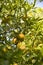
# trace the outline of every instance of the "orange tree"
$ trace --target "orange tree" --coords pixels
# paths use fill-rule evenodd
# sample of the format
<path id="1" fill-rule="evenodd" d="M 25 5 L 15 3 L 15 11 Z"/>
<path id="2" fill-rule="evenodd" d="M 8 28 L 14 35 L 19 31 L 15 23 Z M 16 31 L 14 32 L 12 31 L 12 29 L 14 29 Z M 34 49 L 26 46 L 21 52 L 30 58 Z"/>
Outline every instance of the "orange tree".
<path id="1" fill-rule="evenodd" d="M 34 0 L 34 2 L 31 6 L 27 1 L 21 0 L 0 0 L 0 65 L 43 65 L 43 14 L 42 16 L 43 12 L 43 9 L 39 8 L 35 8 L 35 6 L 34 8 L 36 0 Z"/>

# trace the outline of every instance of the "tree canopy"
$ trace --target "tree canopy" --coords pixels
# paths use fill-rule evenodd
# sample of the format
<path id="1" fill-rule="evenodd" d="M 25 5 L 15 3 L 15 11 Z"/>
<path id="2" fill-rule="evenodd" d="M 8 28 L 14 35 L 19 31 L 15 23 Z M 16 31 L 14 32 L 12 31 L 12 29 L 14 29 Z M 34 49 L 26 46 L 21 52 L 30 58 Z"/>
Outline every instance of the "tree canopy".
<path id="1" fill-rule="evenodd" d="M 27 1 L 23 0 L 0 0 L 0 65 L 43 65 L 43 8 L 39 8 L 35 7 L 34 8 L 36 0 L 34 0 L 34 4 L 29 4 Z"/>

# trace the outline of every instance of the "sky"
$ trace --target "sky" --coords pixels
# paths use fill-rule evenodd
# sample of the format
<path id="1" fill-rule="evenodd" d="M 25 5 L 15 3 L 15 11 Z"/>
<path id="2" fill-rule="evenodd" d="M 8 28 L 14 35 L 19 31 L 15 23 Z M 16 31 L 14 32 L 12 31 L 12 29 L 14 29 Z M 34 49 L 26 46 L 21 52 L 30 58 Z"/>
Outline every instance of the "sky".
<path id="1" fill-rule="evenodd" d="M 36 5 L 36 7 L 40 7 L 43 8 L 43 1 L 41 2 L 40 2 L 37 0 Z M 26 0 L 29 2 L 35 1 L 33 0 Z"/>
<path id="2" fill-rule="evenodd" d="M 37 2 L 36 5 L 38 7 L 42 7 L 43 9 L 43 2 Z"/>

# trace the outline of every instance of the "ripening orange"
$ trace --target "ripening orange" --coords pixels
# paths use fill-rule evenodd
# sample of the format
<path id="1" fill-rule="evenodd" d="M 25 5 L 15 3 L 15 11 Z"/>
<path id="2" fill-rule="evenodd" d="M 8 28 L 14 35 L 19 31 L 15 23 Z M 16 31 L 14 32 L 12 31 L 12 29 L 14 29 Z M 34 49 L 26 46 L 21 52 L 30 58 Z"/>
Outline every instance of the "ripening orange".
<path id="1" fill-rule="evenodd" d="M 26 48 L 25 42 L 19 42 L 17 45 L 18 48 L 22 50 L 25 50 Z"/>
<path id="2" fill-rule="evenodd" d="M 20 33 L 19 36 L 19 38 L 24 39 L 24 37 L 25 37 L 23 33 Z"/>
<path id="3" fill-rule="evenodd" d="M 16 63 L 12 64 L 15 65 L 19 65 Z"/>
<path id="4" fill-rule="evenodd" d="M 18 38 L 14 38 L 13 41 L 13 43 L 16 43 L 17 39 Z"/>

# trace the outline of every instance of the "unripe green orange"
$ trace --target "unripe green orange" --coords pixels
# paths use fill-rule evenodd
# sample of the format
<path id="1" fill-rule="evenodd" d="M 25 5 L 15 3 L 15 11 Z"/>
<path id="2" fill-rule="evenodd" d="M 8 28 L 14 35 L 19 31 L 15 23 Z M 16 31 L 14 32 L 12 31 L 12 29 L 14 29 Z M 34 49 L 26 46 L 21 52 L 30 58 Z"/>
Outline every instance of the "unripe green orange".
<path id="1" fill-rule="evenodd" d="M 11 49 L 11 46 L 7 45 L 6 44 L 7 49 Z"/>
<path id="2" fill-rule="evenodd" d="M 3 51 L 6 52 L 8 50 L 5 48 L 3 48 Z"/>

